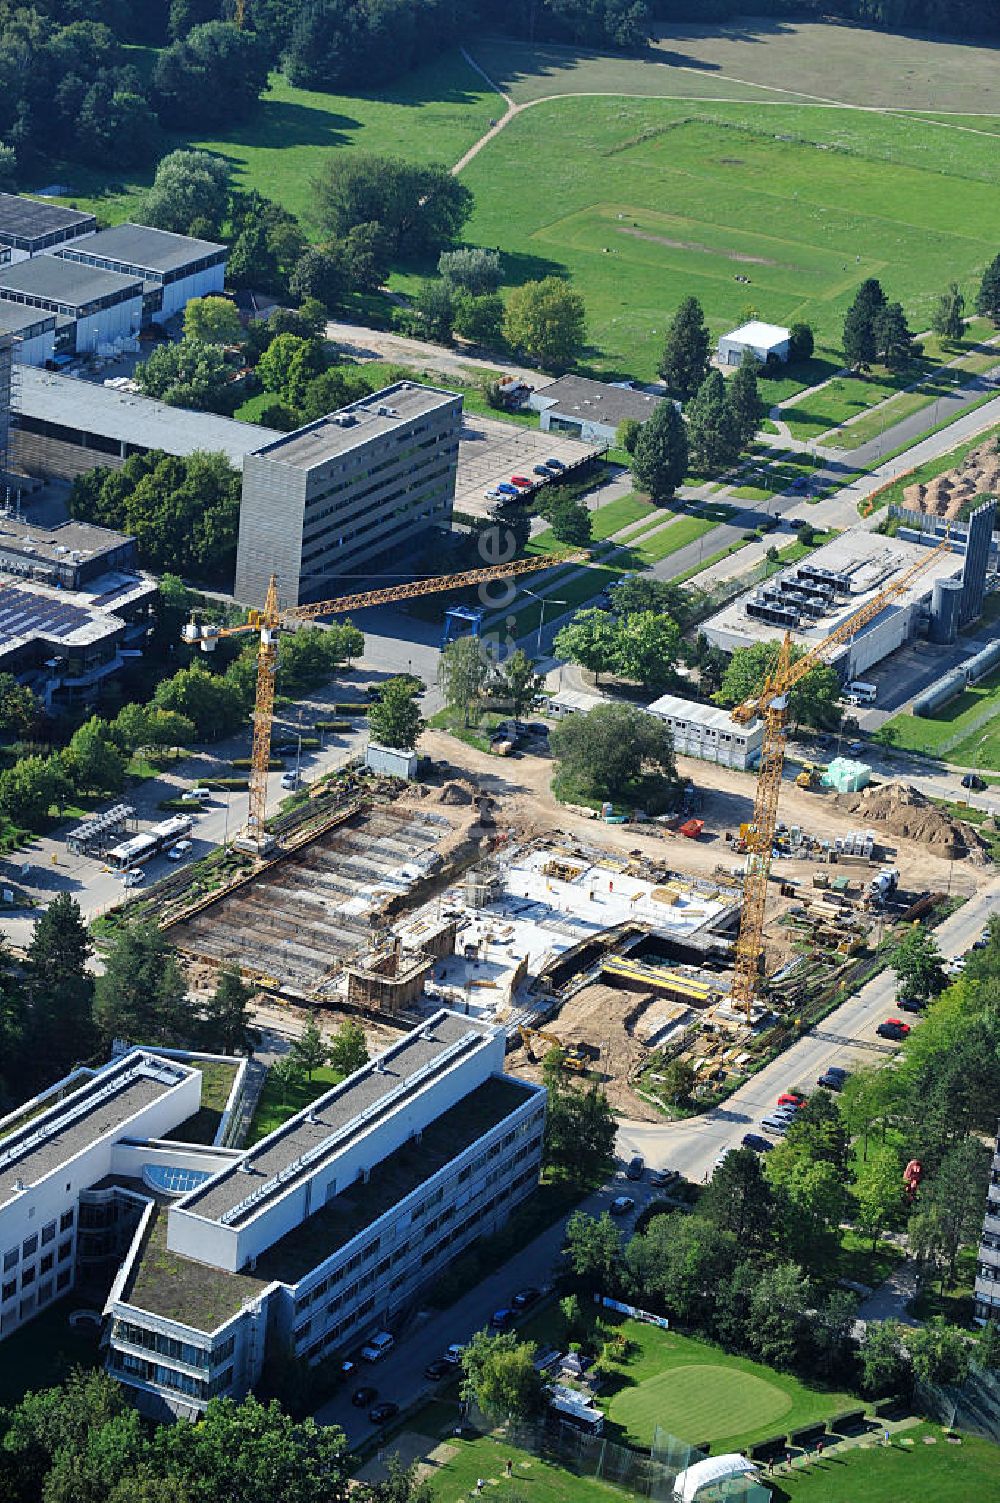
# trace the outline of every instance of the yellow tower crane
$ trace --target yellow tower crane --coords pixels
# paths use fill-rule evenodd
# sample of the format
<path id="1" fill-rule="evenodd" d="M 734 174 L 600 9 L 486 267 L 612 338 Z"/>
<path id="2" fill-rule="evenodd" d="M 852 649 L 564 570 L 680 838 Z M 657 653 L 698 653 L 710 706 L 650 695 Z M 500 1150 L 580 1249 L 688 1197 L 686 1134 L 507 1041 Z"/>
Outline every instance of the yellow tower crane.
<path id="1" fill-rule="evenodd" d="M 757 777 L 753 819 L 746 838 L 747 853 L 739 933 L 737 937 L 732 1001 L 746 1008 L 748 1021 L 759 983 L 768 882 L 785 753 L 787 712 L 791 689 L 815 667 L 822 663 L 832 650 L 850 638 L 875 617 L 941 555 L 951 549 L 947 537 L 846 618 L 824 639 L 793 661 L 791 633 L 785 632 L 774 669 L 760 691 L 732 710 L 733 719 L 742 726 L 762 719 L 764 730 L 760 764 Z"/>
<path id="2" fill-rule="evenodd" d="M 222 628 L 192 620 L 183 628 L 183 641 L 208 653 L 214 651 L 219 640 L 259 632 L 258 660 L 247 824 L 239 839 L 260 853 L 268 844 L 265 827 L 268 770 L 270 762 L 279 632 L 295 625 L 370 607 L 473 586 L 544 569 L 583 558 L 583 553 L 525 558 L 508 563 L 366 591 L 325 601 L 284 607 L 279 604 L 276 577 L 272 575 L 263 609 L 251 609 L 244 624 Z"/>

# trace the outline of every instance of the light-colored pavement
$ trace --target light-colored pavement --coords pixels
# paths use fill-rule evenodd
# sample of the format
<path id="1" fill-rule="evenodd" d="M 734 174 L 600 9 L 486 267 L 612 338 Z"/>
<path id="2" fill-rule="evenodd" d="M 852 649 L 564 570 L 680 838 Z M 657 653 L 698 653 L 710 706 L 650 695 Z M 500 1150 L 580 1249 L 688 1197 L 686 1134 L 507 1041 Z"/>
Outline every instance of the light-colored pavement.
<path id="1" fill-rule="evenodd" d="M 499 371 L 519 379 L 534 387 L 544 386 L 552 381 L 553 377 L 498 356 L 486 358 L 454 348 L 441 346 L 392 332 L 331 319 L 326 326 L 326 337 L 343 353 L 358 361 L 385 360 L 406 364 L 421 370 L 433 370 L 445 377 L 452 375 L 467 380 L 470 372 L 493 373 Z"/>
<path id="2" fill-rule="evenodd" d="M 896 993 L 894 973 L 885 970 L 773 1062 L 756 1074 L 721 1106 L 695 1119 L 657 1124 L 621 1121 L 617 1147 L 622 1158 L 639 1152 L 653 1168 L 677 1168 L 690 1179 L 701 1180 L 711 1169 L 722 1148 L 738 1145 L 745 1131 L 760 1131 L 760 1124 L 782 1091 L 798 1086 L 808 1090 L 832 1063 L 848 1068 L 892 1053 L 892 1046 L 878 1038 L 874 1028 L 892 1013 Z M 966 952 L 992 914 L 1000 910 L 1000 876 L 985 878 L 977 894 L 933 931 L 943 953 L 950 957 Z"/>
<path id="3" fill-rule="evenodd" d="M 896 1267 L 885 1282 L 863 1301 L 857 1312 L 857 1318 L 860 1322 L 879 1321 L 894 1319 L 907 1326 L 916 1326 L 921 1323 L 908 1313 L 908 1306 L 920 1290 L 917 1264 L 911 1259 L 907 1258 Z"/>

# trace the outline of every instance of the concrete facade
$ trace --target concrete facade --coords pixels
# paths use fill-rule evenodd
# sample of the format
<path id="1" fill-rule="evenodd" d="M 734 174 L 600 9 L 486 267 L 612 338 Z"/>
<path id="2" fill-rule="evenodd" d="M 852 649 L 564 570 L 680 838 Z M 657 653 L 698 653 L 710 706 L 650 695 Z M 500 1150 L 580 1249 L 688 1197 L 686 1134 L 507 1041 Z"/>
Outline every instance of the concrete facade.
<path id="1" fill-rule="evenodd" d="M 123 223 L 62 245 L 50 252 L 62 259 L 99 268 L 141 280 L 143 287 L 143 324 L 164 322 L 183 309 L 192 298 L 223 293 L 228 249 L 223 245 L 132 223 Z"/>
<path id="2" fill-rule="evenodd" d="M 398 573 L 405 574 L 407 545 L 432 528 L 450 529 L 462 408 L 460 395 L 402 381 L 257 449 L 245 458 L 235 589 L 236 598 L 254 606 L 263 603 L 272 573 L 278 576 L 280 600 L 285 605 L 338 593 L 338 581 L 348 577 L 351 591 L 365 589 L 365 572 L 378 560 L 378 574 L 395 558 Z"/>
<path id="3" fill-rule="evenodd" d="M 979 1248 L 974 1290 L 974 1311 L 976 1323 L 985 1324 L 989 1319 L 1000 1323 L 1000 1134 L 998 1134 L 991 1166 L 983 1228 Z"/>
<path id="4" fill-rule="evenodd" d="M 743 770 L 755 767 L 759 761 L 763 738 L 763 722 L 755 721 L 748 726 L 740 726 L 726 711 L 669 694 L 662 696 L 647 707 L 649 713 L 663 720 L 670 726 L 676 754 L 696 758 Z"/>

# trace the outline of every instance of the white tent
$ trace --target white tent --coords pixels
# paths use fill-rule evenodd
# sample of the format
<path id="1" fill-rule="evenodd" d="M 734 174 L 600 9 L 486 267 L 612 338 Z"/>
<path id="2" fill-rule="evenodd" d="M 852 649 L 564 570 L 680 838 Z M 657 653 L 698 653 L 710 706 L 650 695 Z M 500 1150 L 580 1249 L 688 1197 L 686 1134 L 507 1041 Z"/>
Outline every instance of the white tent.
<path id="1" fill-rule="evenodd" d="M 734 1453 L 713 1457 L 708 1457 L 688 1467 L 677 1475 L 674 1486 L 674 1497 L 681 1503 L 693 1503 L 708 1489 L 738 1476 L 756 1473 L 756 1467 L 746 1457 L 738 1453 Z M 713 1495 L 707 1492 L 703 1503 Z"/>

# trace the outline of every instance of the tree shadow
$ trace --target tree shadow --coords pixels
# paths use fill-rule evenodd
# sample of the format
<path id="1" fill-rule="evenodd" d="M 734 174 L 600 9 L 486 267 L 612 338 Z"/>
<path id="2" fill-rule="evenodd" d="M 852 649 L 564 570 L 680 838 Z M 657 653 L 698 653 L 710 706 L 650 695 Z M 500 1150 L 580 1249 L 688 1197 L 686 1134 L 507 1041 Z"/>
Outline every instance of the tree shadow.
<path id="1" fill-rule="evenodd" d="M 362 127 L 362 122 L 348 115 L 330 113 L 320 108 L 288 101 L 268 102 L 265 95 L 261 110 L 248 120 L 231 126 L 226 133 L 226 145 L 279 150 L 304 146 L 337 147 L 352 144 L 353 134 Z"/>

